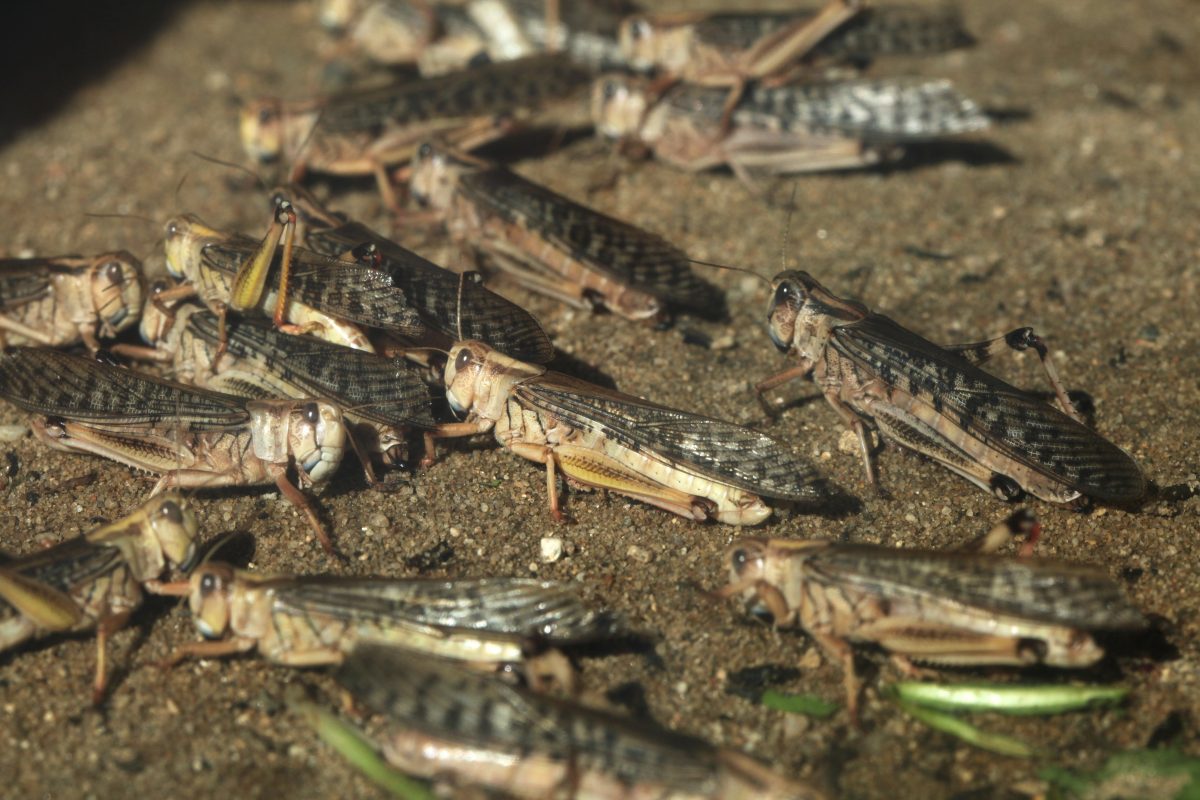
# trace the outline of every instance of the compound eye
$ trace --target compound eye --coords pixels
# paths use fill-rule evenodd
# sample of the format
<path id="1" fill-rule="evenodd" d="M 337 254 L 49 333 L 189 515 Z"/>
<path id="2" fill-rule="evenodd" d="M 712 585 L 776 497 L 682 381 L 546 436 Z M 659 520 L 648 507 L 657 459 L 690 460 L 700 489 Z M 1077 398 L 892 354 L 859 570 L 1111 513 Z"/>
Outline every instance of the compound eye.
<path id="1" fill-rule="evenodd" d="M 433 146 L 428 142 L 424 142 L 419 147 L 417 153 L 418 159 L 423 160 L 430 158 L 433 154 Z"/>
<path id="2" fill-rule="evenodd" d="M 310 423 L 316 425 L 320 420 L 320 410 L 317 403 L 307 403 L 302 408 L 302 414 L 305 420 Z"/>
<path id="3" fill-rule="evenodd" d="M 274 111 L 268 107 L 263 107 L 258 112 L 258 119 L 260 123 L 265 125 L 273 120 L 274 116 Z"/>
<path id="4" fill-rule="evenodd" d="M 648 37 L 650 33 L 650 26 L 647 20 L 643 19 L 637 19 L 632 22 L 630 31 L 633 39 L 638 40 L 643 39 Z"/>
<path id="5" fill-rule="evenodd" d="M 210 574 L 206 574 L 201 577 L 199 588 L 202 596 L 207 596 L 212 594 L 220 589 L 220 581 L 216 575 Z"/>
<path id="6" fill-rule="evenodd" d="M 124 283 L 124 273 L 119 262 L 115 261 L 111 261 L 104 265 L 103 270 L 105 277 L 111 284 L 119 286 Z"/>
<path id="7" fill-rule="evenodd" d="M 468 349 L 464 348 L 458 355 L 455 360 L 455 367 L 456 371 L 462 371 L 471 363 L 472 355 Z"/>
<path id="8" fill-rule="evenodd" d="M 739 573 L 743 570 L 748 560 L 747 550 L 738 548 L 731 555 L 731 560 L 733 568 Z"/>
<path id="9" fill-rule="evenodd" d="M 159 511 L 161 517 L 171 523 L 178 525 L 183 523 L 183 516 L 182 511 L 178 504 L 173 501 L 167 501 L 162 504 Z"/>
<path id="10" fill-rule="evenodd" d="M 618 85 L 615 81 L 609 80 L 604 83 L 602 91 L 605 99 L 610 100 L 614 98 L 618 91 Z"/>

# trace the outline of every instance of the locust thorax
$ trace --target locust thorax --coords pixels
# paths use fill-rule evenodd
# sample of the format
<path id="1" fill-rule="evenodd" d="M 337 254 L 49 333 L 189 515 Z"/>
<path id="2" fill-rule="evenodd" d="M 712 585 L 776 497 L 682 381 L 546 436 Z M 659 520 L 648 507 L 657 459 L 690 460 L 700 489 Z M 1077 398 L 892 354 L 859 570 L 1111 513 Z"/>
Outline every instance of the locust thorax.
<path id="1" fill-rule="evenodd" d="M 455 413 L 466 413 L 475 418 L 494 422 L 499 419 L 514 386 L 526 379 L 542 374 L 544 368 L 516 360 L 494 350 L 482 342 L 466 341 L 451 347 L 444 374 L 447 400 Z"/>
<path id="2" fill-rule="evenodd" d="M 143 281 L 140 262 L 125 250 L 101 255 L 95 259 L 89 272 L 91 280 L 90 296 L 95 315 L 101 323 L 101 333 L 106 336 L 112 336 L 136 322 L 143 303 Z"/>
<path id="3" fill-rule="evenodd" d="M 271 464 L 286 464 L 293 460 L 299 472 L 300 485 L 315 485 L 327 480 L 337 470 L 343 455 L 347 436 L 340 409 L 336 406 L 323 401 L 256 400 L 246 403 L 251 419 L 250 425 L 253 451 L 256 458 Z"/>
<path id="4" fill-rule="evenodd" d="M 167 492 L 152 498 L 123 520 L 89 534 L 89 541 L 100 544 L 108 544 L 119 548 L 134 577 L 140 582 L 160 576 L 168 564 L 187 569 L 196 554 L 195 542 L 198 532 L 198 523 L 193 510 L 179 492 Z"/>
<path id="5" fill-rule="evenodd" d="M 208 563 L 200 565 L 190 578 L 189 604 L 195 626 L 200 634 L 206 638 L 221 638 L 229 628 L 231 613 L 231 597 L 236 581 L 235 570 L 227 564 L 217 563 Z"/>
<path id="6" fill-rule="evenodd" d="M 692 25 L 678 25 L 653 20 L 640 14 L 624 19 L 618 33 L 620 51 L 630 68 L 643 72 L 658 68 L 670 73 L 677 73 L 686 67 L 693 32 Z"/>
<path id="7" fill-rule="evenodd" d="M 451 205 L 459 179 L 463 174 L 479 169 L 480 165 L 436 142 L 426 141 L 417 146 L 411 168 L 410 193 L 421 205 L 440 210 L 447 209 Z"/>
<path id="8" fill-rule="evenodd" d="M 240 114 L 240 132 L 243 148 L 252 159 L 260 163 L 272 163 L 281 159 L 294 160 L 310 138 L 320 116 L 320 108 L 308 107 L 289 109 L 277 98 L 260 98 L 243 105 Z"/>
<path id="9" fill-rule="evenodd" d="M 592 86 L 592 119 L 598 133 L 609 138 L 620 138 L 638 135 L 647 107 L 646 95 L 640 81 L 619 74 L 610 74 L 599 77 Z"/>

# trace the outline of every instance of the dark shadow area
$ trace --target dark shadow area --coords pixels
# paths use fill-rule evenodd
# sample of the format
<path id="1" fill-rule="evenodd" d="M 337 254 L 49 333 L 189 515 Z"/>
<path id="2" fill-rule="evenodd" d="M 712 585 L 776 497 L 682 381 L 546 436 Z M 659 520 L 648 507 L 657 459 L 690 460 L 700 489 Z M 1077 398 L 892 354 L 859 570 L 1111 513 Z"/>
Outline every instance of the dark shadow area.
<path id="1" fill-rule="evenodd" d="M 504 137 L 472 151 L 473 155 L 489 160 L 505 164 L 525 160 L 533 160 L 546 157 L 580 140 L 592 137 L 591 125 L 569 128 L 550 126 L 538 126 L 519 129 Z"/>
<path id="2" fill-rule="evenodd" d="M 956 162 L 978 167 L 1002 165 L 1015 165 L 1020 163 L 1020 159 L 1008 150 L 991 142 L 962 140 L 964 141 L 944 141 L 913 143 L 904 145 L 904 154 L 896 161 L 879 165 L 876 170 L 886 174 L 901 173 L 950 162 Z"/>
<path id="3" fill-rule="evenodd" d="M 985 114 L 992 123 L 998 126 L 1026 122 L 1032 119 L 1034 115 L 1030 109 L 1024 108 L 983 108 Z"/>
<path id="4" fill-rule="evenodd" d="M 38 126 L 50 117 L 80 89 L 89 83 L 100 81 L 134 51 L 144 46 L 185 4 L 168 0 L 126 0 L 118 3 L 11 3 L 5 7 L 6 41 L 0 51 L 0 67 L 5 77 L 4 112 L 0 119 L 0 147 L 25 128 Z"/>

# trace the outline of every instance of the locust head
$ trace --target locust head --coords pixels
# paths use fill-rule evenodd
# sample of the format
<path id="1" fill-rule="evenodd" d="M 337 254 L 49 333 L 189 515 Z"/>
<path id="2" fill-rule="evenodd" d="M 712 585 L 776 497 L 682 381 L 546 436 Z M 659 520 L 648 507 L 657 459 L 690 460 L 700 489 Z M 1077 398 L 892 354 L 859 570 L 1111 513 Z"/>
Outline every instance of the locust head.
<path id="1" fill-rule="evenodd" d="M 248 402 L 246 407 L 251 417 L 250 427 L 253 453 L 255 457 L 268 464 L 295 464 L 299 472 L 298 478 L 301 486 L 317 485 L 331 477 L 341 463 L 347 439 L 347 434 L 341 412 L 337 406 L 324 401 L 256 400 Z"/>
<path id="2" fill-rule="evenodd" d="M 833 328 L 860 319 L 870 313 L 861 304 L 836 297 L 805 272 L 790 270 L 778 274 L 772 282 L 773 290 L 767 313 L 768 331 L 775 346 L 783 353 L 790 352 L 804 360 L 814 362 L 820 358 Z"/>
<path id="3" fill-rule="evenodd" d="M 209 563 L 201 565 L 192 575 L 189 584 L 189 606 L 193 616 L 194 623 L 199 633 L 206 638 L 214 639 L 222 637 L 230 626 L 231 616 L 231 595 L 234 589 L 236 578 L 233 568 L 228 565 L 220 563 Z"/>
<path id="4" fill-rule="evenodd" d="M 525 379 L 542 373 L 545 369 L 507 357 L 480 341 L 464 341 L 451 348 L 444 373 L 447 400 L 454 411 L 459 414 L 468 413 L 482 419 L 494 421 L 499 419 L 513 386 Z"/>
<path id="5" fill-rule="evenodd" d="M 243 147 L 248 156 L 257 162 L 267 164 L 286 158 L 295 158 L 301 143 L 308 139 L 319 115 L 319 111 L 314 109 L 303 113 L 289 111 L 279 98 L 261 98 L 244 103 L 240 112 L 240 134 Z"/>
<path id="6" fill-rule="evenodd" d="M 91 270 L 91 302 L 101 326 L 101 333 L 106 336 L 112 336 L 135 322 L 141 309 L 143 301 L 143 281 L 140 262 L 127 252 L 121 251 L 101 255 L 94 260 Z"/>
<path id="7" fill-rule="evenodd" d="M 146 581 L 159 577 L 169 563 L 186 570 L 196 556 L 195 540 L 198 532 L 198 525 L 194 512 L 183 497 L 178 492 L 166 492 L 152 498 L 127 517 L 88 533 L 90 543 L 110 545 L 120 550 L 131 572 L 138 581 Z"/>
<path id="8" fill-rule="evenodd" d="M 223 238 L 221 233 L 207 226 L 195 215 L 186 214 L 173 217 L 165 226 L 164 239 L 167 271 L 173 278 L 193 281 L 198 274 L 204 245 Z"/>
<path id="9" fill-rule="evenodd" d="M 592 119 L 598 133 L 613 139 L 638 136 L 647 108 L 646 93 L 640 80 L 617 74 L 610 74 L 598 78 L 592 88 Z"/>
<path id="10" fill-rule="evenodd" d="M 363 4 L 362 0 L 319 0 L 317 12 L 317 19 L 322 28 L 332 33 L 339 33 L 345 30 L 360 12 Z"/>
<path id="11" fill-rule="evenodd" d="M 436 141 L 426 141 L 417 146 L 411 168 L 410 191 L 414 199 L 424 206 L 440 210 L 448 208 L 452 201 L 459 178 L 464 174 L 482 168 L 482 163 Z"/>
<path id="12" fill-rule="evenodd" d="M 686 66 L 693 26 L 685 24 L 675 24 L 665 19 L 656 19 L 643 15 L 635 15 L 627 18 L 621 23 L 618 36 L 620 52 L 632 70 L 643 72 L 658 68 L 670 73 L 677 73 Z"/>

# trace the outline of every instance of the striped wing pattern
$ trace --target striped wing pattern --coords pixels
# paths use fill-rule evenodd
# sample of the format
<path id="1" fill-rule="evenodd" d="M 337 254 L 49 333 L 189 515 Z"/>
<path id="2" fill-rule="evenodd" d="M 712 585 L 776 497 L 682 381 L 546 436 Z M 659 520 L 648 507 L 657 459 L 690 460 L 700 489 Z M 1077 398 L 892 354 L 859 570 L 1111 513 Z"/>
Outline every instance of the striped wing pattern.
<path id="1" fill-rule="evenodd" d="M 560 418 L 582 430 L 598 431 L 627 447 L 710 478 L 763 496 L 792 500 L 813 501 L 825 496 L 824 486 L 813 469 L 775 439 L 738 425 L 662 406 L 554 373 L 548 373 L 518 385 L 514 391 L 522 401 Z"/>
<path id="2" fill-rule="evenodd" d="M 36 348 L 15 348 L 0 358 L 0 396 L 27 412 L 110 426 L 135 426 L 165 422 L 191 431 L 222 430 L 244 426 L 249 420 L 244 400 L 48 349 Z"/>
<path id="3" fill-rule="evenodd" d="M 907 330 L 886 317 L 875 314 L 835 329 L 831 346 L 885 382 L 922 398 L 978 439 L 1010 457 L 1089 496 L 1112 501 L 1136 499 L 1145 492 L 1145 481 L 1139 469 L 1127 453 L 1059 410 Z"/>
<path id="4" fill-rule="evenodd" d="M 951 602 L 979 610 L 1084 629 L 1138 629 L 1147 625 L 1144 616 L 1128 602 L 1117 584 L 1104 572 L 1087 566 L 1043 560 L 1002 558 L 949 552 L 900 550 L 880 547 L 836 545 L 809 556 L 806 566 L 820 579 L 834 585 L 851 586 L 886 600 L 901 597 L 934 602 Z"/>

